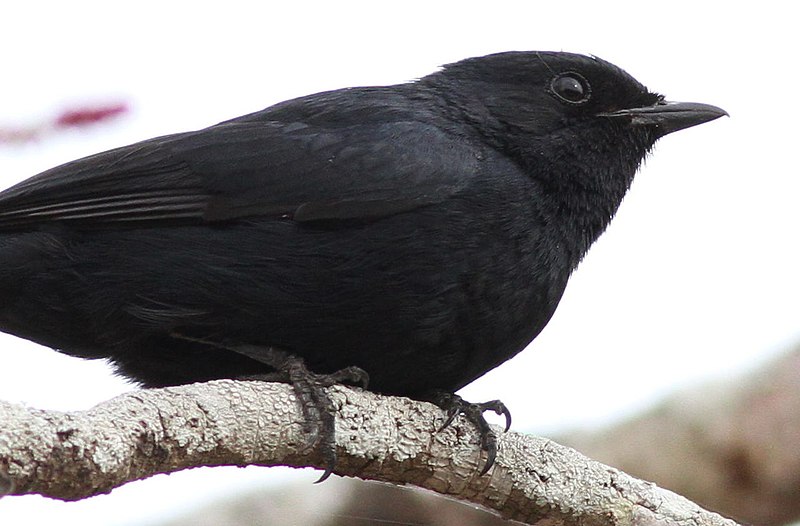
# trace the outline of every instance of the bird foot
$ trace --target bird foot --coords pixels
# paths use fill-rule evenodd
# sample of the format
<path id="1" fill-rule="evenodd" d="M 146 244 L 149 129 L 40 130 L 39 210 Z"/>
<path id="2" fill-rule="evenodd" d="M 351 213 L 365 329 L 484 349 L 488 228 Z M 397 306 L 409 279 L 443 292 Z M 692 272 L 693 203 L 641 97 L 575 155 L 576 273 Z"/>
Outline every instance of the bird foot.
<path id="1" fill-rule="evenodd" d="M 319 448 L 323 456 L 325 469 L 323 473 L 316 483 L 324 482 L 332 473 L 337 461 L 335 442 L 335 409 L 333 403 L 324 388 L 339 384 L 350 384 L 366 389 L 369 381 L 368 374 L 361 368 L 352 366 L 327 374 L 317 374 L 308 370 L 303 359 L 273 347 L 252 345 L 226 345 L 200 340 L 194 340 L 241 354 L 273 368 L 274 372 L 256 375 L 241 376 L 236 379 L 287 383 L 291 385 L 302 410 L 304 421 L 303 428 L 308 437 L 307 449 Z"/>
<path id="2" fill-rule="evenodd" d="M 485 475 L 495 462 L 497 451 L 497 439 L 496 435 L 482 414 L 486 411 L 492 411 L 497 414 L 505 417 L 505 433 L 510 429 L 511 421 L 511 413 L 500 400 L 494 400 L 482 403 L 471 403 L 464 400 L 459 396 L 451 393 L 439 392 L 432 396 L 431 401 L 447 412 L 445 421 L 438 431 L 440 432 L 450 425 L 459 414 L 464 415 L 467 420 L 479 429 L 481 450 L 487 452 L 487 459 L 479 475 Z"/>

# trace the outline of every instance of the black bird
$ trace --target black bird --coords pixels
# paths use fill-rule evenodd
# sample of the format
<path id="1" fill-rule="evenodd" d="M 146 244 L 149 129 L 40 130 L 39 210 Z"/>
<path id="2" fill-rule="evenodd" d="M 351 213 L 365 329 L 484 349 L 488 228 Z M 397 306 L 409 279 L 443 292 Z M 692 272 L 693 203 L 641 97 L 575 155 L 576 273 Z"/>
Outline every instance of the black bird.
<path id="1" fill-rule="evenodd" d="M 658 137 L 726 115 L 723 110 L 710 105 L 668 102 L 617 67 L 596 57 L 550 52 L 508 52 L 459 61 L 414 82 L 392 86 L 343 89 L 301 97 L 202 130 L 160 137 L 87 157 L 44 172 L 0 193 L 0 329 L 77 357 L 110 359 L 119 373 L 146 386 L 163 386 L 222 378 L 257 378 L 293 381 L 309 421 L 309 431 L 327 447 L 328 474 L 334 462 L 331 407 L 321 387 L 337 381 L 366 382 L 376 392 L 436 401 L 453 416 L 461 411 L 481 427 L 488 470 L 494 457 L 494 437 L 480 414 L 487 408 L 508 415 L 502 403 L 468 404 L 452 393 L 515 355 L 535 338 L 552 316 L 572 272 L 614 215 L 639 165 Z"/>

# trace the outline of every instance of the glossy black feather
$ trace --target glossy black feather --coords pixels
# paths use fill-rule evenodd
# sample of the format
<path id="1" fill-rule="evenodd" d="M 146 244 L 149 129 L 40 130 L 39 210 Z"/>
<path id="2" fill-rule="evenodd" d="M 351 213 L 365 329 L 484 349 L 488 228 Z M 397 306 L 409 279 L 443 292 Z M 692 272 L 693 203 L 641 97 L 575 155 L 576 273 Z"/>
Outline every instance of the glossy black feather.
<path id="1" fill-rule="evenodd" d="M 161 137 L 78 160 L 40 174 L 0 194 L 0 229 L 22 229 L 51 221 L 80 223 L 83 227 L 132 222 L 182 220 L 211 222 L 258 216 L 303 220 L 376 218 L 440 202 L 465 186 L 475 172 L 482 149 L 461 138 L 444 132 L 431 122 L 409 120 L 362 122 L 359 115 L 346 112 L 355 103 L 348 98 L 338 101 L 345 116 L 333 123 L 306 123 L 295 120 L 274 120 L 269 110 L 248 118 L 221 123 L 200 131 Z M 377 111 L 386 105 L 381 92 L 370 90 L 370 101 Z M 299 106 L 315 100 L 314 96 L 294 102 Z"/>

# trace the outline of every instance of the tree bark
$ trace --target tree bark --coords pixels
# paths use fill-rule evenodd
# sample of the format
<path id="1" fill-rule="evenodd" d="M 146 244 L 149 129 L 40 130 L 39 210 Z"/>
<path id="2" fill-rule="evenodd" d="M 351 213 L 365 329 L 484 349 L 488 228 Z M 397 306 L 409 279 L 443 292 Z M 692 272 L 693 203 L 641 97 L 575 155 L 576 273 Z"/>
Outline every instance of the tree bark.
<path id="1" fill-rule="evenodd" d="M 800 347 L 758 370 L 742 377 L 699 387 L 675 396 L 643 415 L 598 433 L 564 436 L 562 441 L 593 457 L 650 480 L 745 522 L 765 526 L 779 526 L 800 519 L 800 377 Z"/>
<path id="2" fill-rule="evenodd" d="M 308 447 L 303 431 L 302 414 L 288 385 L 225 380 L 170 388 L 133 391 L 86 411 L 66 413 L 33 409 L 0 402 L 0 490 L 9 495 L 37 494 L 69 501 L 107 492 L 127 482 L 190 467 L 224 465 L 278 465 L 322 467 L 322 455 Z M 442 412 L 430 404 L 337 386 L 328 391 L 337 407 L 337 474 L 400 484 L 412 484 L 492 509 L 503 517 L 529 523 L 547 522 L 574 526 L 631 525 L 691 525 L 736 526 L 734 522 L 704 510 L 684 498 L 589 459 L 571 449 L 542 438 L 512 432 L 500 435 L 498 461 L 488 475 L 477 476 L 482 463 L 476 431 L 460 418 L 443 432 L 434 432 L 441 424 Z"/>

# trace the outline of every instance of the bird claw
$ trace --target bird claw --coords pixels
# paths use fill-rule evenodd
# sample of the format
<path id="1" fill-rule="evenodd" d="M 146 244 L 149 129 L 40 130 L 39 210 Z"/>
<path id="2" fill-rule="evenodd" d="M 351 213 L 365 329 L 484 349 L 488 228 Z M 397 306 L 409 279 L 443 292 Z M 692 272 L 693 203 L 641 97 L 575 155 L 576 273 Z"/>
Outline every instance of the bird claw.
<path id="1" fill-rule="evenodd" d="M 497 451 L 497 437 L 483 416 L 484 411 L 492 411 L 497 414 L 505 417 L 505 424 L 504 433 L 510 429 L 511 421 L 511 414 L 507 407 L 500 400 L 494 400 L 482 403 L 473 403 L 467 402 L 457 395 L 449 393 L 436 393 L 431 401 L 447 412 L 444 424 L 436 432 L 440 432 L 449 426 L 459 414 L 464 415 L 466 419 L 479 429 L 481 450 L 487 453 L 486 461 L 480 472 L 481 476 L 487 473 L 495 462 Z"/>
<path id="2" fill-rule="evenodd" d="M 506 406 L 499 400 L 492 400 L 492 401 L 476 404 L 482 413 L 483 412 L 490 410 L 496 414 L 505 418 L 505 423 L 504 432 L 507 432 L 510 428 L 512 419 L 510 412 Z"/>
<path id="3" fill-rule="evenodd" d="M 362 369 L 356 366 L 350 366 L 331 373 L 322 375 L 311 373 L 320 383 L 326 387 L 334 385 L 343 384 L 359 387 L 366 390 L 369 383 L 369 375 Z"/>
<path id="4" fill-rule="evenodd" d="M 355 366 L 345 368 L 329 374 L 317 374 L 308 370 L 301 358 L 291 357 L 289 376 L 290 382 L 301 405 L 305 420 L 305 428 L 310 435 L 309 448 L 319 448 L 323 456 L 325 469 L 315 484 L 321 483 L 329 478 L 335 468 L 337 460 L 335 437 L 335 409 L 333 403 L 324 388 L 343 383 L 354 384 L 366 389 L 369 378 L 365 371 Z"/>
<path id="5" fill-rule="evenodd" d="M 326 480 L 334 471 L 337 461 L 335 434 L 335 407 L 324 388 L 339 384 L 346 383 L 358 386 L 366 389 L 370 376 L 362 369 L 354 365 L 328 374 L 318 374 L 310 371 L 301 358 L 272 347 L 265 346 L 243 345 L 230 346 L 204 342 L 221 348 L 239 353 L 271 367 L 275 371 L 261 375 L 250 375 L 239 379 L 286 382 L 290 384 L 301 407 L 304 419 L 303 429 L 308 437 L 307 448 L 312 449 L 319 448 L 323 458 L 324 472 L 315 483 L 320 483 Z"/>
<path id="6" fill-rule="evenodd" d="M 331 400 L 323 388 L 344 383 L 358 386 L 366 389 L 370 377 L 363 369 L 353 366 L 342 369 L 329 374 L 316 374 L 307 369 L 302 359 L 292 356 L 286 363 L 290 382 L 300 403 L 304 414 L 306 431 L 310 434 L 309 445 L 310 449 L 319 446 L 323 456 L 325 469 L 315 484 L 325 481 L 332 474 L 337 462 L 335 438 L 335 409 Z"/>
<path id="7" fill-rule="evenodd" d="M 450 407 L 446 408 L 439 406 L 446 410 L 446 418 L 443 424 L 437 429 L 437 434 L 447 428 L 451 424 L 461 411 L 461 407 L 458 403 L 454 403 Z"/>

